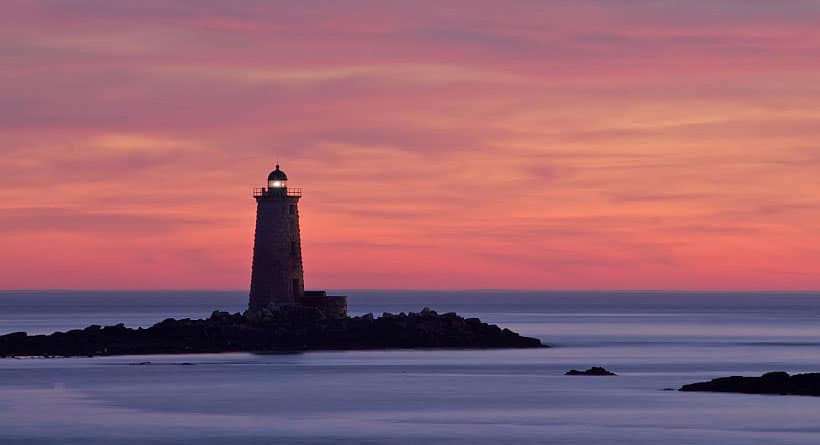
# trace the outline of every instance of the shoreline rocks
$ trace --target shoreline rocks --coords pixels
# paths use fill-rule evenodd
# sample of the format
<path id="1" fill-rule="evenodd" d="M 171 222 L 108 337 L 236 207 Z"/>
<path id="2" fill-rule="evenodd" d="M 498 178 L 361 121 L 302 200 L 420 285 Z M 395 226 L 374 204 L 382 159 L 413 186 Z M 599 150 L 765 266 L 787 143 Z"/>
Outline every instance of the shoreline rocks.
<path id="1" fill-rule="evenodd" d="M 453 313 L 439 314 L 427 307 L 417 313 L 385 314 L 377 319 L 371 314 L 332 320 L 315 308 L 300 306 L 268 307 L 256 312 L 247 311 L 243 314 L 214 311 L 208 319 L 198 320 L 168 318 L 148 328 L 129 329 L 122 324 L 103 327 L 97 325 L 48 335 L 30 335 L 20 332 L 0 336 L 0 357 L 31 356 L 90 356 L 238 352 L 291 352 L 318 350 L 352 350 L 416 348 L 458 348 L 462 349 L 497 348 L 530 348 L 545 347 L 540 340 L 522 336 L 509 330 L 474 319 L 466 319 Z"/>
<path id="2" fill-rule="evenodd" d="M 769 395 L 787 395 L 820 396 L 820 373 L 811 373 L 791 375 L 785 372 L 771 372 L 758 377 L 750 377 L 736 376 L 719 378 L 706 382 L 702 382 L 685 385 L 678 391 L 691 392 L 711 392 L 734 393 Z"/>

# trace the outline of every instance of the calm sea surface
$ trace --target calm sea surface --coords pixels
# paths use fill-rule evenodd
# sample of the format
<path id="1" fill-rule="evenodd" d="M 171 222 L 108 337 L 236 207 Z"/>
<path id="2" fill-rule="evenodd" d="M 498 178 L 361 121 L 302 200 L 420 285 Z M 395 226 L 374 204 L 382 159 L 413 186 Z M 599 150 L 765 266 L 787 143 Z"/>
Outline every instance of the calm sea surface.
<path id="1" fill-rule="evenodd" d="M 476 317 L 541 339 L 554 347 L 540 350 L 331 352 L 269 355 L 235 354 L 0 360 L 0 444 L 159 444 L 174 443 L 219 444 L 319 444 L 342 443 L 387 444 L 753 444 L 820 444 L 820 398 L 680 393 L 663 389 L 725 375 L 755 375 L 774 370 L 793 372 L 820 371 L 820 294 L 650 293 L 444 292 L 349 291 L 351 313 L 418 311 L 424 306 Z M 128 326 L 148 326 L 167 317 L 207 317 L 213 309 L 244 310 L 246 292 L 31 292 L 0 292 L 0 333 L 23 331 L 41 333 L 123 321 Z M 564 377 L 565 370 L 602 365 L 620 374 L 617 378 Z"/>

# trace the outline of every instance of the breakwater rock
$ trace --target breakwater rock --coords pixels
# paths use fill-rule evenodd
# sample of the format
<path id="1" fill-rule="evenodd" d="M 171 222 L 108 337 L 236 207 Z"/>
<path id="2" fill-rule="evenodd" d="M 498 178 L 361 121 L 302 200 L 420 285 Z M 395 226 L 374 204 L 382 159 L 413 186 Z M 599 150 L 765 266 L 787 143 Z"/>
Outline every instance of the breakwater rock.
<path id="1" fill-rule="evenodd" d="M 790 375 L 785 372 L 771 372 L 758 377 L 748 377 L 736 376 L 714 379 L 710 381 L 691 384 L 683 386 L 679 391 L 717 392 L 732 393 L 760 394 L 820 396 L 820 373 L 813 373 Z"/>
<path id="2" fill-rule="evenodd" d="M 84 356 L 109 355 L 250 352 L 416 348 L 526 348 L 545 347 L 538 339 L 525 337 L 474 318 L 463 318 L 454 313 L 439 314 L 427 308 L 418 313 L 384 314 L 377 318 L 370 314 L 339 319 L 330 319 L 314 308 L 294 306 L 268 309 L 243 314 L 214 311 L 210 318 L 202 320 L 182 319 L 167 319 L 148 328 L 130 329 L 121 324 L 103 327 L 95 325 L 80 329 L 46 335 L 28 335 L 24 333 L 14 333 L 0 336 L 0 356 Z"/>
<path id="3" fill-rule="evenodd" d="M 565 373 L 565 375 L 570 376 L 615 376 L 618 375 L 602 367 L 592 367 L 585 371 L 581 371 L 573 369 Z"/>

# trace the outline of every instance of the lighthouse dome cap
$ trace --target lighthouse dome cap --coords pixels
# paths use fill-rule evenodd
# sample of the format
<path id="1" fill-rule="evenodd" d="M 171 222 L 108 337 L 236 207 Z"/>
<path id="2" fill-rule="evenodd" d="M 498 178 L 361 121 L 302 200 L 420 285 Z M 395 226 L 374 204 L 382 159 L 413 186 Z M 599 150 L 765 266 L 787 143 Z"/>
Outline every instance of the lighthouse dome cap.
<path id="1" fill-rule="evenodd" d="M 275 170 L 270 173 L 268 177 L 268 181 L 285 181 L 287 180 L 287 176 L 281 169 L 280 171 L 280 167 L 277 163 Z"/>

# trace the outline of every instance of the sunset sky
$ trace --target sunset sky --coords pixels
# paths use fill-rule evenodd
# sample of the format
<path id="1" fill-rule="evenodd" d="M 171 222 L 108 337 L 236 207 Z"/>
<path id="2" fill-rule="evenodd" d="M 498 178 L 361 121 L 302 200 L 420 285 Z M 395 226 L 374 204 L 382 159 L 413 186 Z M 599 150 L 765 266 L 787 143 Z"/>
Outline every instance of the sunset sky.
<path id="1" fill-rule="evenodd" d="M 304 193 L 300 207 L 307 288 L 700 289 L 819 289 L 820 273 L 820 2 L 812 0 L 314 1 L 3 1 L 0 25 L 0 289 L 246 289 L 249 285 L 255 210 L 252 189 L 262 185 L 277 161 Z"/>

